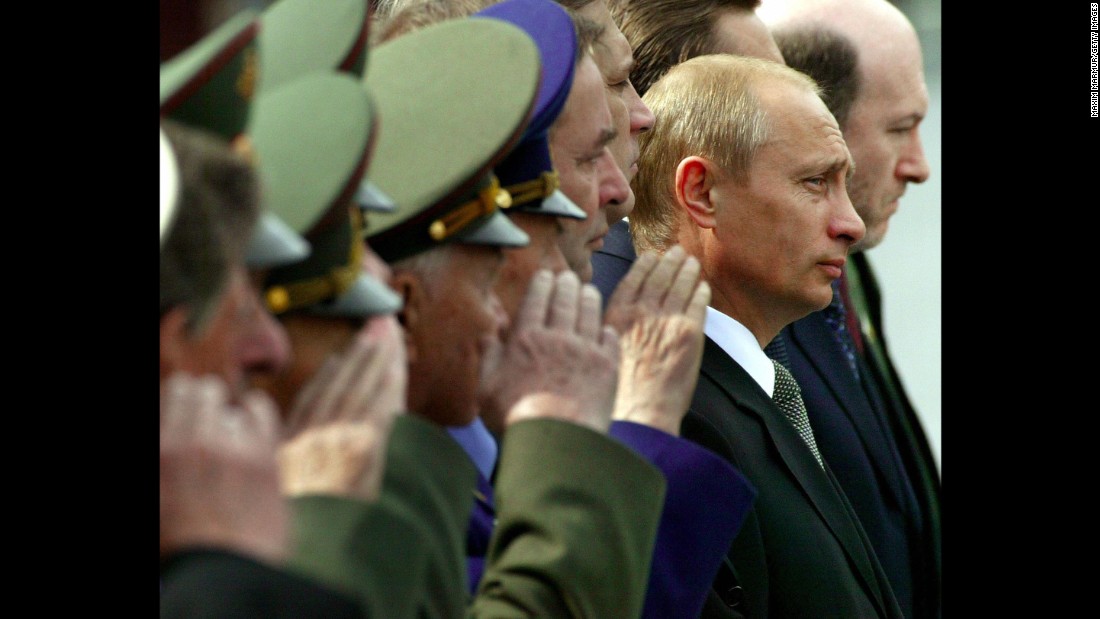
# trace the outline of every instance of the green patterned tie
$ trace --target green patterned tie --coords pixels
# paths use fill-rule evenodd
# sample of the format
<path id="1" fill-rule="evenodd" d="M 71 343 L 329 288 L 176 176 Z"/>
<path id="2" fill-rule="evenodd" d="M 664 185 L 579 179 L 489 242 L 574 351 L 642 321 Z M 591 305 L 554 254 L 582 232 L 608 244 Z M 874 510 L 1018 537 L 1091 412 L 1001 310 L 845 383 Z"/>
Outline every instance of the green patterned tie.
<path id="1" fill-rule="evenodd" d="M 823 461 L 817 446 L 798 384 L 787 368 L 777 361 L 773 360 L 776 374 L 773 400 L 783 412 L 807 445 L 820 465 L 824 468 Z"/>

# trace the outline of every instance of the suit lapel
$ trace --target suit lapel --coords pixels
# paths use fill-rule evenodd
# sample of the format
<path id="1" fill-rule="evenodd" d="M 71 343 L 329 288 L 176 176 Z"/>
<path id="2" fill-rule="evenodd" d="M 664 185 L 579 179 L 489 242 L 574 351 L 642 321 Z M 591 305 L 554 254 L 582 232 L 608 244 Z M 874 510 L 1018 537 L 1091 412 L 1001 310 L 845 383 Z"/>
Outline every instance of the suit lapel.
<path id="1" fill-rule="evenodd" d="M 869 557 L 870 550 L 857 523 L 857 518 L 840 494 L 839 485 L 833 481 L 832 474 L 823 471 L 797 432 L 770 398 L 747 372 L 707 336 L 700 373 L 721 388 L 741 411 L 761 419 L 774 446 L 794 479 L 838 541 L 881 612 L 886 613 L 877 579 Z"/>
<path id="2" fill-rule="evenodd" d="M 903 493 L 899 467 L 901 462 L 892 452 L 890 447 L 893 443 L 877 414 L 871 407 L 870 395 L 848 370 L 847 361 L 823 315 L 817 312 L 791 325 L 787 332 L 791 343 L 808 362 L 832 393 L 835 399 L 856 430 L 865 449 L 871 457 L 872 464 L 886 482 L 898 505 L 908 505 Z M 861 368 L 865 378 L 869 379 L 865 368 Z"/>

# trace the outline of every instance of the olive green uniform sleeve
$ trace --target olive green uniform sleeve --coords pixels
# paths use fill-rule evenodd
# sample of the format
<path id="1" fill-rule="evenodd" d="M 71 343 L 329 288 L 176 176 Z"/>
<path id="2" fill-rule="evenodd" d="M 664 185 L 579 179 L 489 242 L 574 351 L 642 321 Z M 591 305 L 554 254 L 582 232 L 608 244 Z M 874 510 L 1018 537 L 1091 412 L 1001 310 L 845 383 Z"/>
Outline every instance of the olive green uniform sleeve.
<path id="1" fill-rule="evenodd" d="M 290 562 L 291 568 L 358 597 L 368 611 L 368 616 L 395 619 L 418 617 L 460 617 L 466 604 L 465 534 L 476 481 L 476 471 L 461 447 L 439 427 L 415 416 L 405 415 L 396 419 L 387 450 L 381 497 L 373 503 L 337 497 L 309 496 L 294 499 L 293 509 L 295 545 Z"/>
<path id="2" fill-rule="evenodd" d="M 546 617 L 633 618 L 641 614 L 654 543 L 665 494 L 665 480 L 658 470 L 619 442 L 579 425 L 553 420 L 530 420 L 513 424 L 505 435 L 494 485 L 498 519 L 488 554 L 485 574 L 467 617 Z"/>

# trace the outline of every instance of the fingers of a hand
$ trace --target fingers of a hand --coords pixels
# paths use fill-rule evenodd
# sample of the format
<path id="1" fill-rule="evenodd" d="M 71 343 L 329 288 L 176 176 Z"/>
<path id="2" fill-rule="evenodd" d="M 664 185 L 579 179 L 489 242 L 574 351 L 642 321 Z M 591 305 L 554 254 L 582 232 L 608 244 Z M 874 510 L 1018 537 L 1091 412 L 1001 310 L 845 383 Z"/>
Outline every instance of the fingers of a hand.
<path id="1" fill-rule="evenodd" d="M 666 313 L 681 313 L 689 306 L 698 282 L 700 273 L 700 262 L 693 256 L 687 256 L 683 262 L 670 287 L 662 305 L 662 310 Z"/>
<path id="2" fill-rule="evenodd" d="M 222 380 L 211 377 L 201 377 L 196 383 L 196 397 L 194 409 L 196 436 L 201 442 L 211 445 L 218 444 L 225 441 L 235 429 L 235 425 L 239 423 L 240 412 L 227 406 L 226 399 L 227 391 Z"/>
<path id="3" fill-rule="evenodd" d="M 599 342 L 606 354 L 610 355 L 617 360 L 619 356 L 620 349 L 619 334 L 617 330 L 609 325 L 604 325 L 601 330 Z"/>
<path id="4" fill-rule="evenodd" d="M 246 433 L 253 438 L 256 447 L 274 453 L 280 433 L 280 424 L 277 406 L 270 396 L 259 390 L 253 390 L 244 395 L 242 402 L 242 415 Z"/>
<path id="5" fill-rule="evenodd" d="M 369 405 L 372 395 L 377 395 L 378 382 L 388 362 L 384 348 L 386 344 L 381 338 L 382 333 L 380 324 L 371 319 L 367 321 L 350 345 L 346 354 L 347 359 L 339 376 L 346 382 L 346 394 L 342 401 L 342 409 L 336 412 L 334 420 L 347 421 L 364 421 L 369 414 L 370 409 Z"/>
<path id="6" fill-rule="evenodd" d="M 706 309 L 710 302 L 711 298 L 711 289 L 708 282 L 704 280 L 700 280 L 685 311 L 685 315 L 690 319 L 699 323 L 704 323 L 706 316 Z"/>
<path id="7" fill-rule="evenodd" d="M 565 270 L 556 276 L 556 281 L 550 303 L 550 314 L 547 321 L 547 326 L 556 329 L 572 332 L 576 331 L 581 284 L 575 273 L 569 270 Z"/>
<path id="8" fill-rule="evenodd" d="M 676 244 L 662 256 L 645 281 L 638 297 L 638 304 L 647 310 L 656 311 L 662 309 L 664 301 L 686 257 L 683 248 Z"/>
<path id="9" fill-rule="evenodd" d="M 380 364 L 383 368 L 398 367 L 404 367 L 407 362 L 405 343 L 402 330 L 394 315 L 373 316 L 367 321 L 369 336 L 373 341 L 375 351 L 372 360 L 372 366 L 376 358 L 386 361 Z"/>
<path id="10" fill-rule="evenodd" d="M 348 414 L 347 407 L 349 401 L 354 401 L 358 396 L 356 389 L 359 385 L 357 381 L 362 377 L 360 373 L 366 358 L 371 352 L 369 343 L 364 343 L 357 335 L 344 352 L 332 355 L 336 358 L 335 370 L 323 386 L 314 406 L 314 410 L 310 412 L 308 424 L 313 425 L 322 425 L 344 417 Z"/>
<path id="11" fill-rule="evenodd" d="M 371 320 L 376 322 L 374 328 L 379 331 L 379 338 L 382 345 L 379 351 L 387 357 L 396 361 L 399 367 L 406 367 L 407 359 L 403 331 L 394 315 L 378 316 Z"/>
<path id="12" fill-rule="evenodd" d="M 174 439 L 191 434 L 194 428 L 196 418 L 193 411 L 196 405 L 198 392 L 195 379 L 183 373 L 175 373 L 166 380 L 161 392 L 160 409 L 160 426 L 162 441 L 166 438 Z"/>
<path id="13" fill-rule="evenodd" d="M 375 324 L 368 320 L 344 352 L 342 361 L 333 380 L 332 389 L 336 396 L 331 413 L 327 418 L 329 422 L 338 420 L 357 421 L 363 413 L 362 406 L 374 390 L 378 364 L 383 361 L 382 347 Z"/>
<path id="14" fill-rule="evenodd" d="M 551 295 L 555 287 L 555 277 L 551 271 L 544 269 L 539 269 L 531 279 L 517 318 L 516 323 L 513 328 L 517 330 L 525 328 L 542 327 L 546 324 L 547 316 Z"/>
<path id="15" fill-rule="evenodd" d="M 340 417 L 345 420 L 356 421 L 385 422 L 377 418 L 394 414 L 392 402 L 403 398 L 406 385 L 405 376 L 408 369 L 403 354 L 403 342 L 396 330 L 395 321 L 387 317 L 376 317 L 370 319 L 357 337 L 351 354 L 357 359 L 358 369 L 350 378 L 356 384 L 350 385 L 346 402 L 346 409 Z"/>
<path id="16" fill-rule="evenodd" d="M 642 285 L 658 262 L 659 256 L 654 251 L 645 251 L 638 257 L 616 287 L 608 301 L 609 308 L 624 304 L 633 304 L 636 300 Z"/>
<path id="17" fill-rule="evenodd" d="M 584 284 L 581 289 L 581 295 L 577 323 L 577 331 L 580 336 L 587 341 L 597 341 L 600 333 L 602 317 L 602 299 L 599 291 L 593 284 Z"/>
<path id="18" fill-rule="evenodd" d="M 321 366 L 299 391 L 295 398 L 287 420 L 286 435 L 292 436 L 298 433 L 311 422 L 311 418 L 317 406 L 317 402 L 331 378 L 337 372 L 339 360 L 337 356 L 331 355 L 323 362 Z"/>

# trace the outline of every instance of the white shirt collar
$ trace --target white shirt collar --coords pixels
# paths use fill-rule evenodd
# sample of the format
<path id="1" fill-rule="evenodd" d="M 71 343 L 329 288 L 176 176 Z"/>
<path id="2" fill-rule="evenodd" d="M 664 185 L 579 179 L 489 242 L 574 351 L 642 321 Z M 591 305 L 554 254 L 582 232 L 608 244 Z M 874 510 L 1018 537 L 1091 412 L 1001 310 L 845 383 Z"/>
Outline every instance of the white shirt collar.
<path id="1" fill-rule="evenodd" d="M 743 325 L 736 320 L 711 307 L 707 307 L 704 332 L 752 377 L 769 396 L 773 395 L 775 380 L 775 368 L 770 358 L 764 353 L 754 335 Z"/>

